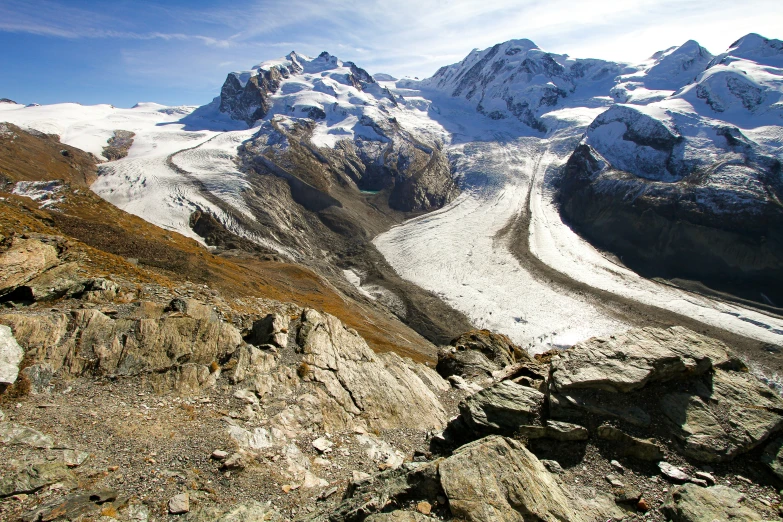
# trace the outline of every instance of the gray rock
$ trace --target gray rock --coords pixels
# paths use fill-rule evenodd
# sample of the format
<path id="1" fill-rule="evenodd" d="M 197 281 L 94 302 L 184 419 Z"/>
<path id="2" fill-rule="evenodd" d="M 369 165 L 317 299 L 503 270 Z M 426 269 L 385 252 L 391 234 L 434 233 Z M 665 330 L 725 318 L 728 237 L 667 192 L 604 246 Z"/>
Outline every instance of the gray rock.
<path id="1" fill-rule="evenodd" d="M 642 496 L 642 492 L 637 488 L 632 485 L 622 485 L 621 487 L 612 487 L 612 493 L 615 498 L 615 502 L 620 503 L 630 503 L 635 505 Z"/>
<path id="2" fill-rule="evenodd" d="M 279 314 L 269 314 L 264 318 L 254 322 L 248 342 L 255 345 L 272 344 L 281 348 L 285 348 L 288 342 L 288 331 L 289 321 L 287 317 Z"/>
<path id="3" fill-rule="evenodd" d="M 49 269 L 25 284 L 29 290 L 32 298 L 36 301 L 42 301 L 55 299 L 71 293 L 82 291 L 84 287 L 84 282 L 79 271 L 79 264 L 76 262 L 69 262 Z"/>
<path id="4" fill-rule="evenodd" d="M 660 470 L 664 477 L 671 481 L 676 482 L 687 482 L 691 480 L 691 477 L 680 469 L 667 462 L 662 461 L 657 464 Z"/>
<path id="5" fill-rule="evenodd" d="M 427 522 L 437 520 L 415 511 L 403 511 L 399 510 L 386 513 L 381 513 L 369 516 L 365 520 L 368 522 Z"/>
<path id="6" fill-rule="evenodd" d="M 597 389 L 612 392 L 628 392 L 642 388 L 649 382 L 679 379 L 702 374 L 714 367 L 735 363 L 736 359 L 724 344 L 681 327 L 672 327 L 667 329 L 653 328 L 634 329 L 616 336 L 595 338 L 582 342 L 563 352 L 552 361 L 552 384 L 558 392 L 577 389 Z"/>
<path id="7" fill-rule="evenodd" d="M 589 433 L 587 429 L 579 425 L 549 420 L 546 422 L 546 426 L 534 425 L 525 425 L 518 428 L 517 433 L 522 436 L 531 439 L 547 438 L 560 441 L 583 441 L 589 439 Z"/>
<path id="8" fill-rule="evenodd" d="M 761 457 L 761 461 L 768 466 L 773 473 L 779 478 L 783 480 L 783 437 L 778 437 L 767 445 Z M 712 483 L 715 483 L 713 478 Z"/>
<path id="9" fill-rule="evenodd" d="M 516 383 L 536 389 L 542 392 L 546 392 L 549 380 L 549 372 L 550 368 L 548 364 L 540 364 L 531 360 L 523 360 L 510 365 L 495 372 L 491 375 L 497 381 L 510 380 Z"/>
<path id="10" fill-rule="evenodd" d="M 609 474 L 605 476 L 606 481 L 613 487 L 616 488 L 621 488 L 625 487 L 625 485 L 617 476 L 612 474 Z"/>
<path id="11" fill-rule="evenodd" d="M 54 444 L 52 438 L 34 429 L 13 423 L 7 422 L 0 422 L 0 442 L 7 445 L 26 445 L 34 448 L 47 449 L 52 448 Z"/>
<path id="12" fill-rule="evenodd" d="M 67 467 L 72 468 L 78 467 L 84 463 L 90 456 L 90 454 L 86 452 L 69 449 L 63 450 L 63 461 Z"/>
<path id="13" fill-rule="evenodd" d="M 547 437 L 560 441 L 580 441 L 587 440 L 589 436 L 589 432 L 585 427 L 575 424 L 550 420 L 546 421 Z"/>
<path id="14" fill-rule="evenodd" d="M 30 392 L 33 394 L 39 394 L 48 392 L 52 380 L 54 376 L 54 372 L 50 365 L 46 363 L 40 363 L 31 365 L 23 369 L 21 372 L 27 379 L 30 385 Z"/>
<path id="15" fill-rule="evenodd" d="M 264 503 L 253 500 L 231 506 L 228 510 L 220 506 L 200 507 L 193 510 L 186 514 L 184 518 L 189 522 L 258 522 L 262 521 L 275 522 L 281 522 L 285 519 L 276 511 L 272 507 L 270 502 Z"/>
<path id="16" fill-rule="evenodd" d="M 365 480 L 350 483 L 343 501 L 329 516 L 329 520 L 335 522 L 362 520 L 369 515 L 377 513 L 394 504 L 398 504 L 411 499 L 435 502 L 438 496 L 443 494 L 439 478 L 438 467 L 441 461 L 435 461 L 426 463 L 408 463 L 395 470 L 390 470 L 378 473 Z"/>
<path id="17" fill-rule="evenodd" d="M 440 464 L 440 481 L 447 497 L 452 515 L 456 518 L 472 522 L 488 522 L 534 520 L 557 521 L 579 521 L 584 520 L 579 512 L 574 509 L 569 494 L 545 468 L 538 459 L 517 441 L 499 436 L 490 436 L 459 448 L 453 455 Z"/>
<path id="18" fill-rule="evenodd" d="M 542 459 L 541 462 L 546 468 L 550 472 L 556 474 L 562 474 L 565 472 L 562 467 L 557 461 L 551 460 Z"/>
<path id="19" fill-rule="evenodd" d="M 220 467 L 223 470 L 243 470 L 247 465 L 244 458 L 242 454 L 238 453 L 234 453 L 223 461 Z"/>
<path id="20" fill-rule="evenodd" d="M 19 366 L 25 353 L 17 342 L 10 328 L 4 325 L 0 325 L 0 394 L 8 386 L 16 382 L 19 371 Z"/>
<path id="21" fill-rule="evenodd" d="M 661 508 L 662 513 L 670 520 L 674 522 L 709 522 L 729 520 L 733 522 L 755 522 L 763 519 L 762 515 L 752 508 L 745 495 L 726 486 L 715 486 L 707 488 L 700 487 L 693 484 L 686 484 L 681 486 L 675 486 L 671 490 L 665 504 Z"/>
<path id="22" fill-rule="evenodd" d="M 67 487 L 75 487 L 77 484 L 77 480 L 74 474 L 62 462 L 54 461 L 33 464 L 13 474 L 8 474 L 0 479 L 0 497 L 6 497 L 11 495 L 32 493 L 46 486 L 56 483 L 62 483 Z"/>
<path id="23" fill-rule="evenodd" d="M 251 378 L 261 375 L 268 374 L 277 364 L 277 357 L 273 353 L 248 345 L 242 345 L 235 354 L 236 364 L 228 379 L 233 383 L 239 383 Z"/>
<path id="24" fill-rule="evenodd" d="M 695 477 L 705 481 L 710 485 L 714 485 L 716 484 L 716 480 L 712 474 L 707 472 L 701 471 L 697 471 L 695 472 L 694 473 Z"/>
<path id="25" fill-rule="evenodd" d="M 350 418 L 360 416 L 365 419 L 370 429 L 412 428 L 426 430 L 443 428 L 447 420 L 445 411 L 434 391 L 411 368 L 402 357 L 394 353 L 375 354 L 355 330 L 348 328 L 333 316 L 308 309 L 303 312 L 301 325 L 297 334 L 297 343 L 308 371 L 307 378 L 323 384 L 328 394 L 334 401 L 333 405 L 326 405 L 325 410 L 339 409 Z M 340 412 L 326 411 L 333 416 Z"/>
<path id="26" fill-rule="evenodd" d="M 756 447 L 763 442 L 773 433 L 783 428 L 783 417 L 779 412 L 783 411 L 783 400 L 750 374 L 717 370 L 712 376 L 711 389 L 704 387 L 703 396 L 680 393 L 666 394 L 661 400 L 661 408 L 674 436 L 682 443 L 682 450 L 685 455 L 703 462 L 716 462 L 729 460 Z"/>
<path id="27" fill-rule="evenodd" d="M 540 417 L 540 411 L 543 405 L 545 397 L 542 393 L 536 390 L 516 384 L 510 381 L 502 381 L 468 397 L 459 404 L 460 413 L 468 426 L 478 433 L 512 433 L 524 425 L 530 424 Z"/>
<path id="28" fill-rule="evenodd" d="M 448 381 L 455 389 L 468 392 L 475 393 L 482 390 L 482 386 L 476 383 L 466 381 L 462 376 L 458 375 L 453 375 L 448 377 Z"/>
<path id="29" fill-rule="evenodd" d="M 56 375 L 63 374 L 73 376 L 92 374 L 103 375 L 135 375 L 148 372 L 153 383 L 165 387 L 178 386 L 184 391 L 194 386 L 198 389 L 208 384 L 210 373 L 208 366 L 217 360 L 227 359 L 242 343 L 240 332 L 230 324 L 210 318 L 195 318 L 181 313 L 165 315 L 160 308 L 149 304 L 140 303 L 135 317 L 114 320 L 98 310 L 89 308 L 73 310 L 69 313 L 50 311 L 32 315 L 22 312 L 0 313 L 0 322 L 12 328 L 16 339 L 23 348 L 31 364 L 48 364 Z"/>
<path id="30" fill-rule="evenodd" d="M 36 239 L 20 239 L 14 238 L 11 247 L 0 255 L 0 295 L 4 295 L 33 279 L 49 269 L 59 264 L 58 253 L 56 248 L 50 244 L 46 244 Z"/>
<path id="31" fill-rule="evenodd" d="M 189 497 L 188 493 L 184 493 L 173 496 L 168 502 L 168 509 L 169 513 L 174 515 L 187 513 L 190 509 L 189 504 Z"/>
<path id="32" fill-rule="evenodd" d="M 78 293 L 80 298 L 89 302 L 94 302 L 111 301 L 116 297 L 120 289 L 119 285 L 112 281 L 102 278 L 87 279 L 83 284 L 83 289 Z"/>
<path id="33" fill-rule="evenodd" d="M 26 522 L 36 522 L 40 520 L 80 520 L 90 518 L 85 515 L 95 515 L 103 507 L 107 507 L 119 497 L 115 490 L 99 490 L 94 491 L 75 493 L 62 498 L 57 498 L 46 502 L 34 510 L 23 515 L 22 520 Z"/>
<path id="34" fill-rule="evenodd" d="M 478 351 L 470 350 L 461 351 L 454 347 L 445 347 L 438 350 L 438 361 L 437 370 L 443 377 L 448 378 L 452 376 L 457 376 L 465 378 L 484 378 L 489 377 L 500 370 L 501 366 L 489 360 L 486 355 Z"/>
<path id="35" fill-rule="evenodd" d="M 531 358 L 524 350 L 513 343 L 507 336 L 491 332 L 487 330 L 475 330 L 465 333 L 451 341 L 451 346 L 439 350 L 436 371 L 446 379 L 453 374 L 468 378 L 487 377 L 507 366 L 520 361 L 532 362 Z"/>
<path id="36" fill-rule="evenodd" d="M 612 448 L 616 453 L 622 456 L 637 458 L 641 460 L 656 461 L 663 458 L 663 451 L 655 442 L 649 439 L 643 439 L 631 436 L 619 429 L 609 425 L 601 425 L 597 430 L 597 434 L 599 438 L 615 443 Z"/>
<path id="37" fill-rule="evenodd" d="M 613 417 L 635 426 L 644 427 L 650 427 L 652 420 L 649 414 L 631 401 L 629 402 L 624 395 L 594 390 L 571 390 L 566 394 L 550 393 L 549 404 L 551 417 L 556 419 L 573 420 L 583 419 L 589 414 L 604 417 Z"/>
<path id="38" fill-rule="evenodd" d="M 255 393 L 251 390 L 238 390 L 234 392 L 233 397 L 238 399 L 247 404 L 255 405 L 259 405 L 259 400 Z"/>
<path id="39" fill-rule="evenodd" d="M 312 443 L 313 447 L 320 453 L 322 454 L 331 452 L 334 444 L 333 442 L 323 437 L 319 437 L 321 438 L 315 439 Z"/>
<path id="40" fill-rule="evenodd" d="M 229 456 L 228 452 L 221 450 L 217 450 L 217 449 L 212 452 L 210 459 L 223 461 L 224 460 Z"/>

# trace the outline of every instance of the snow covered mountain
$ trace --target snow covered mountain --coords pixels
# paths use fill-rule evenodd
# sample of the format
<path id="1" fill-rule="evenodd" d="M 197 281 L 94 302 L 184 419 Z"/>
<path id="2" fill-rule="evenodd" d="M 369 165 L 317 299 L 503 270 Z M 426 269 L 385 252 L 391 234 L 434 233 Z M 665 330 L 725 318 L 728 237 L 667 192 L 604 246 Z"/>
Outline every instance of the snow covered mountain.
<path id="1" fill-rule="evenodd" d="M 665 322 L 678 323 L 693 317 L 710 327 L 776 343 L 783 326 L 750 310 L 707 299 L 695 300 L 676 288 L 660 286 L 609 260 L 565 225 L 563 217 L 593 243 L 621 255 L 627 264 L 641 271 L 656 263 L 667 266 L 667 276 L 712 277 L 727 273 L 748 275 L 750 300 L 778 299 L 768 291 L 761 299 L 757 282 L 777 279 L 780 200 L 780 161 L 783 156 L 780 42 L 750 34 L 716 57 L 694 41 L 655 54 L 646 62 L 635 65 L 549 53 L 527 40 L 513 40 L 479 51 L 421 81 L 370 74 L 325 52 L 313 59 L 296 53 L 228 74 L 218 97 L 200 108 L 140 104 L 132 109 L 68 104 L 40 108 L 0 103 L 0 119 L 61 136 L 62 141 L 107 158 L 92 189 L 110 202 L 163 227 L 183 233 L 219 251 L 246 252 L 301 262 L 347 292 L 405 319 L 431 340 L 447 341 L 450 330 L 466 330 L 468 323 L 501 331 L 534 351 L 644 323 L 646 315 L 627 312 L 627 300 L 655 309 Z M 127 156 L 116 155 L 110 141 L 127 145 Z M 698 265 L 719 268 L 709 274 Z M 681 247 L 690 241 L 698 250 Z"/>
<path id="2" fill-rule="evenodd" d="M 735 42 L 727 52 L 711 59 L 692 81 L 665 98 L 643 105 L 638 98 L 631 104 L 614 106 L 594 120 L 569 162 L 561 194 L 565 215 L 589 237 L 655 273 L 729 281 L 747 295 L 779 302 L 783 299 L 783 238 L 780 233 L 783 222 L 783 181 L 781 171 L 783 136 L 783 43 L 751 34 Z M 709 56 L 689 43 L 690 53 L 684 54 L 705 61 Z M 679 59 L 684 64 L 699 62 Z"/>
<path id="3" fill-rule="evenodd" d="M 421 81 L 409 80 L 398 82 L 399 87 L 416 88 L 424 92 L 433 91 L 466 101 L 478 112 L 494 120 L 514 118 L 541 132 L 546 132 L 547 127 L 540 119 L 541 114 L 549 111 L 563 99 L 576 95 L 581 98 L 606 94 L 615 83 L 615 78 L 627 68 L 622 64 L 596 59 L 572 59 L 565 55 L 557 55 L 543 51 L 529 39 L 507 41 L 482 51 L 474 50 L 462 62 L 441 68 L 430 78 Z"/>
<path id="4" fill-rule="evenodd" d="M 644 104 L 666 98 L 682 87 L 694 81 L 695 77 L 703 71 L 714 56 L 694 41 L 690 40 L 684 44 L 655 53 L 648 61 L 637 66 L 638 70 L 619 77 L 617 85 L 610 90 L 611 94 L 618 103 L 639 103 Z"/>

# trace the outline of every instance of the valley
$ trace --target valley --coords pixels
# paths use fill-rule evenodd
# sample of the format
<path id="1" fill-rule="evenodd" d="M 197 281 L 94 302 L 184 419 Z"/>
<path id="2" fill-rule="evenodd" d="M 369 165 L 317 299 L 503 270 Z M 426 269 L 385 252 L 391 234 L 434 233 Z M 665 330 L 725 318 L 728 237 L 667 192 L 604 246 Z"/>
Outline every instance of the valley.
<path id="1" fill-rule="evenodd" d="M 296 52 L 228 74 L 218 96 L 203 106 L 23 105 L 0 99 L 0 518 L 14 521 L 361 522 L 631 521 L 778 520 L 783 514 L 783 169 L 783 43 L 750 33 L 716 56 L 692 40 L 632 64 L 549 53 L 525 38 L 478 49 L 425 79 L 376 75 L 326 52 L 312 58 Z"/>

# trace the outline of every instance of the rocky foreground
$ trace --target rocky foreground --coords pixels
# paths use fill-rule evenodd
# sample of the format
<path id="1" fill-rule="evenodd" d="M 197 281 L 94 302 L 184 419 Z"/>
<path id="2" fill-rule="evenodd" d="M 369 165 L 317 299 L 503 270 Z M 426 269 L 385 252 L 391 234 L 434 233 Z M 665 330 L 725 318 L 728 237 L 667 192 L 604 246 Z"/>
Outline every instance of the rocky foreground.
<path id="1" fill-rule="evenodd" d="M 722 343 L 681 327 L 638 329 L 532 358 L 504 337 L 485 331 L 468 332 L 440 350 L 436 369 L 392 353 L 375 354 L 359 334 L 329 314 L 286 305 L 236 325 L 213 302 L 216 293 L 195 293 L 191 287 L 148 288 L 141 294 L 120 281 L 82 276 L 77 266 L 58 263 L 62 248 L 55 236 L 6 238 L 0 253 L 0 295 L 6 307 L 0 314 L 0 470 L 0 519 L 40 521 L 65 520 L 280 520 L 381 521 L 385 520 L 554 521 L 631 520 L 779 520 L 783 474 L 783 399 L 749 373 L 742 360 Z"/>

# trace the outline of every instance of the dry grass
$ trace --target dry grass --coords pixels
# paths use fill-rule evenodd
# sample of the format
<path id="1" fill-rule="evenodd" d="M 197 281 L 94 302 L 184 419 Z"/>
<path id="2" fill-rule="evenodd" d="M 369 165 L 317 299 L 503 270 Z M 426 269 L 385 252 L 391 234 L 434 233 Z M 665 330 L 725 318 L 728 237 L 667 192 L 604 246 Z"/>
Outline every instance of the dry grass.
<path id="1" fill-rule="evenodd" d="M 4 186 L 0 182 L 0 235 L 35 233 L 65 236 L 73 240 L 69 246 L 70 256 L 81 261 L 87 277 L 118 276 L 135 285 L 156 284 L 170 288 L 188 281 L 208 285 L 228 298 L 259 297 L 314 308 L 331 314 L 359 332 L 373 349 L 380 352 L 393 351 L 420 361 L 432 360 L 421 352 L 429 343 L 412 330 L 395 319 L 348 300 L 320 275 L 300 265 L 263 260 L 250 256 L 229 259 L 213 255 L 194 240 L 157 227 L 106 202 L 86 188 L 91 179 L 87 174 L 89 156 L 75 148 L 69 157 L 60 156 L 59 150 L 69 148 L 50 138 L 40 138 L 24 145 L 31 152 L 15 158 L 0 146 L 0 166 L 4 177 L 11 181 L 26 179 L 66 179 L 72 184 L 63 191 L 66 200 L 53 211 L 40 209 L 32 200 L 3 192 Z M 257 310 L 236 310 L 240 313 L 255 313 Z M 5 185 L 7 191 L 13 185 Z"/>

